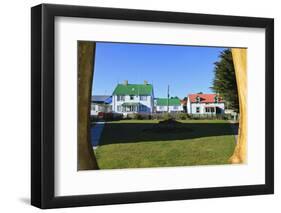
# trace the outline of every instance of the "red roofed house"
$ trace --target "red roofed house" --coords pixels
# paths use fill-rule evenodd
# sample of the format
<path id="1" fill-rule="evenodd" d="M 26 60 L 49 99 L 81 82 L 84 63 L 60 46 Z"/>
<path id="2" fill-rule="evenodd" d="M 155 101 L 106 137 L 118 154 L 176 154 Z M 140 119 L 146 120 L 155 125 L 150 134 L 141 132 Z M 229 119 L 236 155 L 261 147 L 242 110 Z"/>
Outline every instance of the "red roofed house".
<path id="1" fill-rule="evenodd" d="M 221 97 L 217 94 L 189 94 L 187 97 L 187 113 L 190 114 L 224 114 L 225 105 L 224 102 Z"/>

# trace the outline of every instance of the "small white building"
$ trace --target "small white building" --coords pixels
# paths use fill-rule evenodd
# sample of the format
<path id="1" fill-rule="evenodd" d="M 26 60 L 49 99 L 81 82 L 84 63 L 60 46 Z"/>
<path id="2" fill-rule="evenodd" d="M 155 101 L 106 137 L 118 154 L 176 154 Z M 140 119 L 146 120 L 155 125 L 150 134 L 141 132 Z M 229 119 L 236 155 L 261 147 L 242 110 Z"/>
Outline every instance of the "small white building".
<path id="1" fill-rule="evenodd" d="M 156 99 L 155 100 L 155 111 L 159 113 L 160 112 L 182 112 L 183 110 L 183 106 L 179 98 L 158 98 Z"/>
<path id="2" fill-rule="evenodd" d="M 187 96 L 187 113 L 190 114 L 214 114 L 212 115 L 220 114 L 224 114 L 225 106 L 225 104 L 222 98 L 217 94 L 191 94 Z"/>
<path id="3" fill-rule="evenodd" d="M 115 89 L 112 95 L 112 111 L 116 113 L 121 113 L 124 115 L 136 113 L 145 114 L 149 114 L 153 112 L 154 104 L 154 95 L 153 86 L 146 81 L 144 81 L 144 84 L 129 84 L 127 80 L 122 84 L 118 84 Z"/>
<path id="4" fill-rule="evenodd" d="M 91 114 L 92 116 L 96 116 L 100 113 L 110 113 L 112 110 L 111 102 L 112 100 L 111 96 L 99 95 L 94 95 L 96 96 L 92 96 L 91 101 Z"/>

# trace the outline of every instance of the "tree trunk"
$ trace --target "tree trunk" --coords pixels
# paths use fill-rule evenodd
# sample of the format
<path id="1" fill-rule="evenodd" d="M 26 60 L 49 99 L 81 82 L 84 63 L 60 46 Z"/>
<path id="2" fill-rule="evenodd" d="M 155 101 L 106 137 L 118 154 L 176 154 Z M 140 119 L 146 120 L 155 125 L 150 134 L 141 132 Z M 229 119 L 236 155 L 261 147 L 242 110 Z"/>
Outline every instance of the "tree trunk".
<path id="1" fill-rule="evenodd" d="M 231 164 L 232 163 L 245 163 L 246 161 L 247 149 L 247 50 L 243 48 L 231 48 L 234 65 L 238 91 L 239 101 L 239 109 L 240 113 L 239 120 L 239 128 L 237 142 L 234 152 L 230 159 Z"/>
<path id="2" fill-rule="evenodd" d="M 93 149 L 90 142 L 91 139 L 90 134 L 90 110 L 91 96 L 93 73 L 93 68 L 95 56 L 95 42 L 89 42 L 79 41 L 78 44 L 78 170 L 85 170 L 98 169 L 97 161 L 96 160 Z"/>

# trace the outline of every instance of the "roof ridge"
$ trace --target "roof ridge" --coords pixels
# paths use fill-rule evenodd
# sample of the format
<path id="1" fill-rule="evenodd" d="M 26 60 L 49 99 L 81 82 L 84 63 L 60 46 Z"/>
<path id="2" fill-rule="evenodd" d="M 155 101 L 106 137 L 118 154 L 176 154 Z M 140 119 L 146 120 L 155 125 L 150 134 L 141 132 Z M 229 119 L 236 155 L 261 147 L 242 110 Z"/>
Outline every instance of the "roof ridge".
<path id="1" fill-rule="evenodd" d="M 217 93 L 206 93 L 200 94 L 196 93 L 192 93 L 187 95 L 217 95 Z"/>
<path id="2" fill-rule="evenodd" d="M 176 97 L 170 97 L 169 99 L 179 99 L 180 101 L 180 98 Z M 167 99 L 169 98 L 155 98 L 158 99 Z"/>
<path id="3" fill-rule="evenodd" d="M 153 89 L 153 85 L 149 84 L 130 84 L 124 85 L 126 84 L 120 84 L 118 83 L 113 92 L 113 94 L 126 95 L 124 94 L 133 95 L 148 95 L 152 93 Z"/>

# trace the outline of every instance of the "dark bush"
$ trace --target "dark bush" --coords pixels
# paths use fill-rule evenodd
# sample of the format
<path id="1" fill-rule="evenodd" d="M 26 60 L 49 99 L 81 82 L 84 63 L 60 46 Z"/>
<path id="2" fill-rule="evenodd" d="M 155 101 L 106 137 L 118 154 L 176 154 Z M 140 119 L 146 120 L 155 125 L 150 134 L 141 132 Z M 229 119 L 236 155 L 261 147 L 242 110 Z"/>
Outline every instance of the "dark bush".
<path id="1" fill-rule="evenodd" d="M 196 120 L 229 120 L 231 119 L 231 115 L 225 114 L 193 114 L 188 116 L 191 117 L 189 118 Z"/>
<path id="2" fill-rule="evenodd" d="M 143 116 L 141 114 L 137 113 L 136 114 L 132 114 L 134 115 L 133 118 L 133 119 L 142 120 L 143 118 Z"/>
<path id="3" fill-rule="evenodd" d="M 132 119 L 139 120 L 148 119 L 149 117 L 149 115 L 137 113 L 132 113 L 134 114 L 128 114 L 127 117 L 128 119 Z"/>
<path id="4" fill-rule="evenodd" d="M 185 113 L 179 113 L 178 116 L 179 119 L 182 120 L 187 120 L 188 119 L 188 115 Z"/>
<path id="5" fill-rule="evenodd" d="M 163 113 L 165 114 L 161 114 L 163 115 L 162 118 L 164 120 L 168 120 L 173 118 L 173 116 L 169 113 Z"/>

